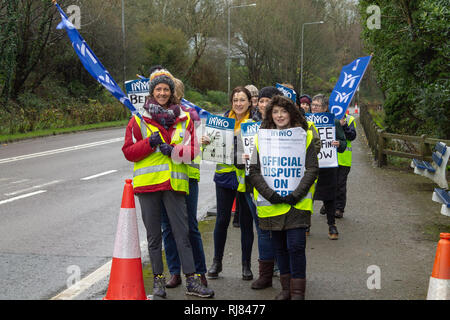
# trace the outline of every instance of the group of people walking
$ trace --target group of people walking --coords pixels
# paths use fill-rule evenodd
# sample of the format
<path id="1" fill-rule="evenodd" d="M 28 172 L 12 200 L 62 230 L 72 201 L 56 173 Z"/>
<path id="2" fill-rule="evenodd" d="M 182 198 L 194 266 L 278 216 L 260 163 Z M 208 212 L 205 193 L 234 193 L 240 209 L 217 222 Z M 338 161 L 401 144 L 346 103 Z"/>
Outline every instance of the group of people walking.
<path id="1" fill-rule="evenodd" d="M 214 254 L 212 263 L 207 270 L 201 235 L 198 228 L 197 207 L 199 192 L 201 149 L 211 142 L 207 136 L 197 137 L 199 120 L 196 110 L 183 107 L 180 102 L 184 94 L 183 83 L 160 65 L 150 69 L 149 94 L 142 117 L 133 116 L 127 126 L 122 150 L 126 159 L 134 163 L 133 187 L 141 207 L 143 223 L 146 229 L 149 254 L 154 278 L 153 295 L 166 297 L 166 288 L 174 288 L 182 284 L 181 270 L 185 276 L 186 294 L 209 298 L 214 296 L 214 291 L 208 287 L 208 280 L 218 278 L 223 269 L 223 258 L 234 200 L 239 211 L 238 219 L 241 236 L 242 280 L 254 280 L 251 265 L 251 256 L 254 239 L 254 225 L 257 233 L 259 277 L 251 284 L 251 289 L 263 289 L 271 286 L 275 267 L 279 269 L 282 290 L 275 298 L 282 300 L 301 300 L 305 299 L 306 277 L 306 238 L 310 231 L 314 200 L 322 200 L 324 205 L 322 212 L 327 215 L 330 240 L 339 239 L 334 218 L 341 218 L 345 209 L 346 183 L 351 164 L 351 142 L 356 136 L 353 118 L 335 121 L 337 138 L 333 143 L 339 153 L 339 168 L 319 168 L 318 155 L 321 145 L 320 138 L 314 124 L 306 120 L 305 113 L 327 112 L 328 104 L 324 95 L 298 97 L 296 103 L 287 98 L 275 87 L 265 87 L 259 90 L 254 86 L 240 86 L 233 89 L 230 96 L 230 109 L 222 116 L 234 119 L 234 164 L 217 164 L 213 180 L 215 184 L 217 215 L 213 236 L 214 242 Z M 247 122 L 261 122 L 261 129 L 281 130 L 300 127 L 306 132 L 305 171 L 296 189 L 288 196 L 281 196 L 268 185 L 261 173 L 261 164 L 259 160 L 259 146 L 257 142 L 251 155 L 245 153 L 241 137 L 241 124 Z M 165 255 L 171 278 L 166 282 L 163 269 L 162 243 L 164 243 Z M 250 160 L 250 164 L 246 173 L 246 160 Z"/>

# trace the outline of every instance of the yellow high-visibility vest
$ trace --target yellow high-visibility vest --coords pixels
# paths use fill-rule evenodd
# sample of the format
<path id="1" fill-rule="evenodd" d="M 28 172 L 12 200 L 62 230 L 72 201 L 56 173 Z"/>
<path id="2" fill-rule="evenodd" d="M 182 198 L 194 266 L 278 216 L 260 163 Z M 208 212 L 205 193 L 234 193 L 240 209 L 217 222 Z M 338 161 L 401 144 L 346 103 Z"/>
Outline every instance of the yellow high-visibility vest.
<path id="1" fill-rule="evenodd" d="M 198 181 L 200 181 L 200 167 L 201 157 L 201 153 L 189 164 L 187 164 L 188 168 L 188 175 L 190 179 L 195 179 Z"/>
<path id="2" fill-rule="evenodd" d="M 342 153 L 338 153 L 338 164 L 342 166 L 346 166 L 351 167 L 352 163 L 352 146 L 351 141 L 347 140 L 347 145 L 346 150 Z M 349 125 L 354 122 L 355 118 L 353 116 L 349 116 L 348 119 L 348 125 Z M 356 122 L 354 125 L 355 125 L 356 128 Z"/>
<path id="3" fill-rule="evenodd" d="M 272 204 L 267 200 L 260 195 L 256 188 L 254 188 L 254 198 L 256 202 L 258 217 L 265 218 L 277 216 L 285 214 L 291 209 L 291 205 L 285 203 L 277 204 Z M 306 196 L 298 201 L 294 208 L 301 210 L 313 212 L 313 198 L 315 190 L 315 182 L 310 188 Z M 306 150 L 311 143 L 313 136 L 311 130 L 307 130 L 307 137 Z M 255 146 L 259 153 L 259 142 L 256 136 Z"/>
<path id="4" fill-rule="evenodd" d="M 170 184 L 173 190 L 189 193 L 189 185 L 188 166 L 183 163 L 174 163 L 170 157 L 164 155 L 160 152 L 159 147 L 152 154 L 140 161 L 134 164 L 134 169 L 133 184 L 134 188 L 145 186 L 158 185 L 170 180 Z M 189 113 L 185 113 L 188 120 L 177 123 L 176 129 L 170 142 L 170 144 L 182 144 L 187 125 L 190 121 L 190 117 Z M 152 132 L 159 132 L 158 128 L 150 124 L 142 125 L 139 117 L 135 116 L 136 121 L 139 126 L 140 127 L 143 139 L 144 139 L 150 136 Z M 165 144 L 164 137 L 160 134 L 162 140 Z"/>

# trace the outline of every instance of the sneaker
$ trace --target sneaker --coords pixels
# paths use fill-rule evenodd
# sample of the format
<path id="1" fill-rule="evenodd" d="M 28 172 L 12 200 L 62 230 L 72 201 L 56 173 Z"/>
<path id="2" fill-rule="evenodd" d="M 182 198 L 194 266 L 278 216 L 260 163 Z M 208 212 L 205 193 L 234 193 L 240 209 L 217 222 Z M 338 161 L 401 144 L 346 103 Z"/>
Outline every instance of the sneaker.
<path id="1" fill-rule="evenodd" d="M 335 213 L 335 218 L 343 218 L 343 212 L 344 214 L 343 210 L 337 209 Z"/>
<path id="2" fill-rule="evenodd" d="M 205 298 L 210 298 L 214 296 L 214 292 L 213 290 L 206 287 L 202 284 L 200 275 L 198 274 L 192 274 L 194 275 L 187 276 L 186 279 L 186 290 L 187 288 L 186 294 L 200 297 Z"/>
<path id="3" fill-rule="evenodd" d="M 164 276 L 160 274 L 161 275 L 156 275 L 154 276 L 153 293 L 154 296 L 158 296 L 164 298 L 166 297 L 165 284 L 165 278 Z"/>
<path id="4" fill-rule="evenodd" d="M 337 235 L 339 235 L 338 231 L 335 225 L 330 225 L 329 227 L 329 231 L 328 236 L 330 240 L 336 240 L 340 237 Z"/>

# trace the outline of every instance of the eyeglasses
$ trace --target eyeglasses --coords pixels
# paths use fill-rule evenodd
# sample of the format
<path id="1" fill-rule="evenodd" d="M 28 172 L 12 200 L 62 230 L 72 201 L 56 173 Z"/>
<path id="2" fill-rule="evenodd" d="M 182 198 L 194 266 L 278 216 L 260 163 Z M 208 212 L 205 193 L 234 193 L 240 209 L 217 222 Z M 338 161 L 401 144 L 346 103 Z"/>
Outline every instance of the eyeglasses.
<path id="1" fill-rule="evenodd" d="M 322 105 L 321 104 L 317 104 L 313 103 L 312 102 L 311 107 L 318 108 L 322 108 Z"/>

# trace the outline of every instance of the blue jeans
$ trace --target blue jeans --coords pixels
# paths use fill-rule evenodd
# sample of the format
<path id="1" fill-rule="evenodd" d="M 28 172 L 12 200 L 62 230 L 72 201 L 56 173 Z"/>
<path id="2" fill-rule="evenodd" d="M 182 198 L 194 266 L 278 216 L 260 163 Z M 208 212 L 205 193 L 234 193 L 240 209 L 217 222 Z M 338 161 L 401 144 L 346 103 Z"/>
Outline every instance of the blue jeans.
<path id="1" fill-rule="evenodd" d="M 214 232 L 214 258 L 221 261 L 223 257 L 227 234 L 227 230 L 230 222 L 232 206 L 235 198 L 236 197 L 239 204 L 239 219 L 241 235 L 241 241 L 242 261 L 250 261 L 251 257 L 252 247 L 254 239 L 253 228 L 253 218 L 247 203 L 244 193 L 234 190 L 221 187 L 216 184 L 216 191 L 217 213 L 216 222 Z"/>
<path id="2" fill-rule="evenodd" d="M 187 208 L 189 231 L 189 238 L 192 248 L 195 265 L 196 273 L 203 274 L 207 272 L 203 245 L 201 235 L 198 228 L 197 213 L 198 196 L 199 190 L 198 185 L 198 181 L 194 179 L 189 179 L 189 195 L 185 196 Z M 168 265 L 169 272 L 173 275 L 175 274 L 180 275 L 181 268 L 180 265 L 180 261 L 175 240 L 173 236 L 170 224 L 167 215 L 166 210 L 163 205 L 161 208 L 161 217 L 162 233 L 165 251 L 166 260 Z"/>
<path id="3" fill-rule="evenodd" d="M 303 279 L 306 278 L 306 257 L 305 253 L 306 243 L 306 228 L 297 228 L 293 229 L 278 231 L 272 231 L 272 243 L 274 248 L 279 269 L 281 275 L 290 273 L 292 278 L 299 278 Z"/>
<path id="4" fill-rule="evenodd" d="M 269 230 L 263 230 L 259 228 L 258 218 L 257 213 L 257 209 L 251 198 L 251 194 L 247 192 L 245 194 L 250 211 L 252 214 L 256 229 L 258 238 L 258 246 L 259 260 L 275 260 L 275 255 L 272 244 L 270 232 Z"/>

